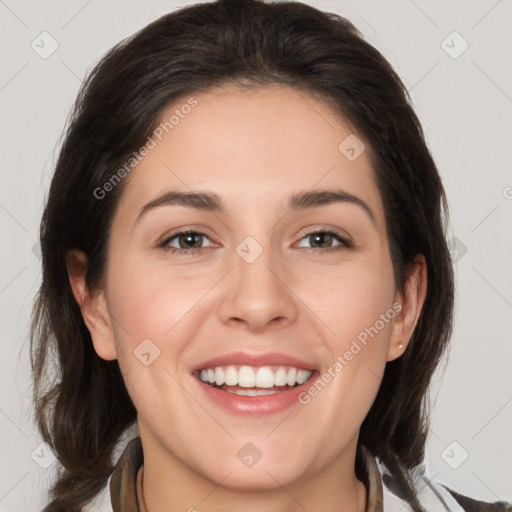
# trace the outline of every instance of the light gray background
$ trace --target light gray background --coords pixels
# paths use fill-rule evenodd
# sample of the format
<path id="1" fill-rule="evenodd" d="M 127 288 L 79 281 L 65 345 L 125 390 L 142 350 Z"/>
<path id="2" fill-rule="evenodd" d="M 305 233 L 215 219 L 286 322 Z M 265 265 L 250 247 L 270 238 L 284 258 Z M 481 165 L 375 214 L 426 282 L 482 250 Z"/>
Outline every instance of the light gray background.
<path id="1" fill-rule="evenodd" d="M 437 379 L 432 392 L 433 418 L 426 460 L 433 476 L 460 491 L 482 500 L 512 499 L 512 340 L 512 173 L 510 169 L 512 137 L 512 2 L 508 0 L 451 1 L 403 0 L 383 1 L 307 0 L 310 5 L 348 17 L 395 67 L 409 88 L 446 187 L 451 207 L 452 236 L 456 236 L 458 300 L 456 329 L 443 380 Z M 38 511 L 45 502 L 44 488 L 51 478 L 56 464 L 44 469 L 36 463 L 51 463 L 51 453 L 44 448 L 32 424 L 27 333 L 32 300 L 40 282 L 40 263 L 35 246 L 44 196 L 49 183 L 56 148 L 68 113 L 86 71 L 111 45 L 176 7 L 192 3 L 183 1 L 53 0 L 42 2 L 22 0 L 0 0 L 0 66 L 1 150 L 0 226 L 2 238 L 0 274 L 1 349 L 1 387 L 0 420 L 1 442 L 0 511 Z M 42 46 L 40 35 L 45 30 L 58 42 L 58 50 L 44 60 L 31 47 L 32 40 Z M 455 59 L 466 40 L 469 48 Z"/>

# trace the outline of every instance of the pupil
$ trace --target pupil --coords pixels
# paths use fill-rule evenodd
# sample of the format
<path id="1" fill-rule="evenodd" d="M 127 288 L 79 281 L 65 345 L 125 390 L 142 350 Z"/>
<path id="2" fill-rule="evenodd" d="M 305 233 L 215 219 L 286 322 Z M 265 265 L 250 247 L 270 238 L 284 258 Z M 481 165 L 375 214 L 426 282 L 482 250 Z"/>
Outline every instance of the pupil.
<path id="1" fill-rule="evenodd" d="M 315 245 L 320 239 L 320 244 L 318 245 L 323 246 L 322 241 L 323 239 L 324 243 L 330 243 L 332 238 L 332 235 L 325 233 L 321 233 L 319 234 L 311 235 L 314 237 L 315 243 L 314 241 Z"/>
<path id="2" fill-rule="evenodd" d="M 200 235 L 191 233 L 193 234 L 189 234 L 181 235 L 180 240 L 180 246 L 182 246 L 182 242 L 183 240 L 185 244 L 191 244 L 181 248 L 191 248 L 191 245 L 192 245 L 193 248 L 200 247 L 201 245 L 200 241 L 198 245 L 197 241 L 197 239 L 195 245 L 193 240 L 196 236 L 198 239 Z"/>

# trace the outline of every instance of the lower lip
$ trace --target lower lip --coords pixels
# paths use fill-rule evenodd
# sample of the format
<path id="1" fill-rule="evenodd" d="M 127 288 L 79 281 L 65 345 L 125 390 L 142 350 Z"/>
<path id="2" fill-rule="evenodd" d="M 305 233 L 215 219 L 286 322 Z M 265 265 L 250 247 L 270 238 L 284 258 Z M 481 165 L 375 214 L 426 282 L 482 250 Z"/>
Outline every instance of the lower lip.
<path id="1" fill-rule="evenodd" d="M 196 377 L 193 377 L 210 401 L 230 412 L 238 414 L 268 414 L 278 412 L 299 403 L 298 397 L 300 393 L 308 389 L 314 381 L 316 376 L 315 371 L 308 381 L 303 384 L 291 389 L 267 395 L 253 396 L 247 396 L 239 395 L 215 388 L 204 383 Z"/>

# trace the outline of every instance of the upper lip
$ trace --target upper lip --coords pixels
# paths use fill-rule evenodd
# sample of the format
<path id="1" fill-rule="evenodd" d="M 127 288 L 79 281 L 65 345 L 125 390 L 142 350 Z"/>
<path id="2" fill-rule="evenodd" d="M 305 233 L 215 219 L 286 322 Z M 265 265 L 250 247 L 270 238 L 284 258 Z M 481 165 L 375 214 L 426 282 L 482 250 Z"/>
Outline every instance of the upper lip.
<path id="1" fill-rule="evenodd" d="M 206 360 L 196 365 L 192 369 L 192 373 L 200 370 L 219 366 L 238 365 L 243 365 L 255 367 L 270 366 L 290 366 L 312 371 L 316 370 L 315 366 L 307 362 L 292 356 L 281 353 L 274 352 L 260 353 L 251 353 L 240 351 L 230 353 Z"/>

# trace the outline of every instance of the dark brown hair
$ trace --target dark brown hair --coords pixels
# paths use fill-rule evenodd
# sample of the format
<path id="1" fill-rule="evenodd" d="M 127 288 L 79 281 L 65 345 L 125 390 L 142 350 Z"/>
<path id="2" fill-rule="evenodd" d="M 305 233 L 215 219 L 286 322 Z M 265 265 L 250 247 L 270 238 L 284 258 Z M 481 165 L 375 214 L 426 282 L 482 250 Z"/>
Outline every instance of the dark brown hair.
<path id="1" fill-rule="evenodd" d="M 102 489 L 113 469 L 113 451 L 124 431 L 136 421 L 136 411 L 124 384 L 117 361 L 104 361 L 94 351 L 91 338 L 69 284 L 65 260 L 68 250 L 78 248 L 88 255 L 87 283 L 91 290 L 102 286 L 112 218 L 127 179 L 100 200 L 94 194 L 154 131 L 164 110 L 181 97 L 227 84 L 251 86 L 285 85 L 322 99 L 353 126 L 367 147 L 384 204 L 390 249 L 397 286 L 403 290 L 408 266 L 417 254 L 425 255 L 428 272 L 427 296 L 415 332 L 403 356 L 387 364 L 380 390 L 361 428 L 359 442 L 402 475 L 408 493 L 413 494 L 404 469 L 411 469 L 423 461 L 428 425 L 427 387 L 451 336 L 454 291 L 452 264 L 445 237 L 447 210 L 443 186 L 403 83 L 382 55 L 365 40 L 348 20 L 297 2 L 264 3 L 260 0 L 222 0 L 188 6 L 164 16 L 112 48 L 92 70 L 83 84 L 68 123 L 41 222 L 42 283 L 33 310 L 31 341 L 36 421 L 43 437 L 54 449 L 62 468 L 45 511 L 78 511 Z M 416 510 L 422 509 L 412 495 Z"/>

